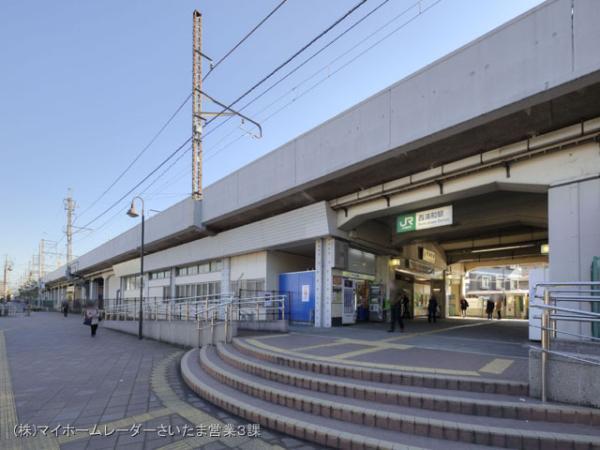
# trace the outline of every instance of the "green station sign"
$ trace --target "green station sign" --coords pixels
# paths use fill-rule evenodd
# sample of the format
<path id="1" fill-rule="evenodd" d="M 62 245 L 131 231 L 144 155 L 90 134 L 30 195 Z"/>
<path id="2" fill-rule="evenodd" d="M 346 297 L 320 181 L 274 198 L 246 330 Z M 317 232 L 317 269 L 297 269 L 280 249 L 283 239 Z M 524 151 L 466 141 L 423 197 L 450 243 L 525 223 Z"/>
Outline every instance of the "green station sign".
<path id="1" fill-rule="evenodd" d="M 404 214 L 398 216 L 396 222 L 396 230 L 398 234 L 443 226 L 450 225 L 453 223 L 453 214 L 452 205 L 421 211 Z"/>

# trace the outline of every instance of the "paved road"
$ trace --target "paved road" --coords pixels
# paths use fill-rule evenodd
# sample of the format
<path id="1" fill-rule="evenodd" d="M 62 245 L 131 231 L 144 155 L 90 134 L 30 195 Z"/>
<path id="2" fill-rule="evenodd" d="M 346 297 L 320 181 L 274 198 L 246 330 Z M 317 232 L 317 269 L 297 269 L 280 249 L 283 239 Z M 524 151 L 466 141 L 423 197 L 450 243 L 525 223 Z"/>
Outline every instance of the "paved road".
<path id="1" fill-rule="evenodd" d="M 315 446 L 260 428 L 260 437 L 248 437 L 257 431 L 250 423 L 232 416 L 200 399 L 184 385 L 179 375 L 178 362 L 183 350 L 174 346 L 137 338 L 100 327 L 95 338 L 90 337 L 88 329 L 79 317 L 71 315 L 67 320 L 57 313 L 33 313 L 31 317 L 0 318 L 0 448 L 5 449 L 153 449 L 288 448 L 309 449 Z M 29 436 L 35 424 L 36 436 Z"/>

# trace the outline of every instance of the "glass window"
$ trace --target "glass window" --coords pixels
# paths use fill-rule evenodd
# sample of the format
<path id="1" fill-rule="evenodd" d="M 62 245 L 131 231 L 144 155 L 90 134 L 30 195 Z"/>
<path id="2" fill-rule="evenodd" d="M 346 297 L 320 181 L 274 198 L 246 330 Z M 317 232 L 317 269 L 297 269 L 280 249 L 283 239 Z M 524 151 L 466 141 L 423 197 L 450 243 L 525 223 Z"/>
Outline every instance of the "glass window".
<path id="1" fill-rule="evenodd" d="M 496 290 L 502 290 L 503 288 L 503 279 L 500 277 L 496 277 L 495 284 L 496 282 Z"/>
<path id="2" fill-rule="evenodd" d="M 135 275 L 131 276 L 128 276 L 124 278 L 125 290 L 135 290 L 140 288 L 140 279 L 139 275 Z"/>
<path id="3" fill-rule="evenodd" d="M 200 264 L 198 267 L 197 265 L 198 273 L 209 273 L 210 271 L 210 264 L 208 263 L 204 263 L 206 264 Z"/>
<path id="4" fill-rule="evenodd" d="M 170 271 L 159 271 L 157 272 L 151 272 L 150 274 L 150 278 L 151 280 L 160 279 L 165 279 L 170 277 Z"/>
<path id="5" fill-rule="evenodd" d="M 481 279 L 481 285 L 482 289 L 489 289 L 490 287 L 490 277 L 488 276 L 482 276 Z"/>
<path id="6" fill-rule="evenodd" d="M 211 261 L 210 266 L 210 271 L 213 272 L 221 271 L 223 267 L 223 261 L 221 260 L 214 260 L 216 261 Z"/>

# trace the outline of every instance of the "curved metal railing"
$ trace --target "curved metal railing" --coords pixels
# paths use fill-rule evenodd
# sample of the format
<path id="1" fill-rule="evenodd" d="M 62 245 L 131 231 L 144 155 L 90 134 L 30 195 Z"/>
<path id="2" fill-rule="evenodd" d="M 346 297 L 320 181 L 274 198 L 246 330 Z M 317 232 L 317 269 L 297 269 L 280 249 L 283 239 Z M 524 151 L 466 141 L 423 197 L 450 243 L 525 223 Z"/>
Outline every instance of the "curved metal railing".
<path id="1" fill-rule="evenodd" d="M 586 358 L 566 352 L 551 349 L 551 338 L 556 338 L 561 334 L 577 340 L 596 344 L 600 343 L 600 336 L 594 336 L 594 328 L 593 324 L 600 323 L 600 282 L 589 282 L 540 283 L 534 287 L 534 298 L 544 302 L 530 304 L 531 309 L 537 308 L 541 310 L 541 323 L 540 327 L 541 333 L 541 397 L 543 402 L 547 401 L 547 371 L 548 355 L 554 355 L 592 365 L 600 366 L 600 360 Z M 566 322 L 573 322 L 586 323 L 590 325 L 590 333 L 577 333 L 560 329 L 556 324 L 561 321 Z M 580 305 L 578 308 L 566 306 L 563 303 Z M 538 290 L 542 291 L 539 295 Z"/>

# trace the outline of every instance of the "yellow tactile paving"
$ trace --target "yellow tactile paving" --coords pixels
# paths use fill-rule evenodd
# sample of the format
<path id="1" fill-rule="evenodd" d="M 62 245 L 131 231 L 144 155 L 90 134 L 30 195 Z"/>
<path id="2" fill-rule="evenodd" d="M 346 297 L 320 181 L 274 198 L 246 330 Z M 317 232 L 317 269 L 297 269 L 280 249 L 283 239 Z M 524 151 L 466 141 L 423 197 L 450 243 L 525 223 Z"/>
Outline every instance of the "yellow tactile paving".
<path id="1" fill-rule="evenodd" d="M 393 349 L 404 350 L 414 347 L 410 345 L 390 343 L 379 341 L 374 341 L 355 339 L 341 338 L 336 340 L 333 342 L 313 345 L 292 349 L 296 352 L 329 347 L 333 347 L 341 345 L 352 344 L 361 345 L 371 347 L 375 350 L 386 349 Z M 364 349 L 370 351 L 374 351 L 371 349 Z M 335 357 L 339 357 L 342 355 L 338 355 Z"/>
<path id="2" fill-rule="evenodd" d="M 36 449 L 43 450 L 58 450 L 59 446 L 55 438 L 50 436 L 47 437 L 43 436 L 23 438 L 15 436 L 14 431 L 16 425 L 18 425 L 18 419 L 12 386 L 5 341 L 4 330 L 0 330 L 0 448 L 8 450 Z"/>
<path id="3" fill-rule="evenodd" d="M 359 361 L 343 361 L 346 363 L 355 366 L 380 369 L 384 369 L 415 372 L 420 373 L 439 374 L 461 376 L 470 376 L 477 377 L 482 376 L 476 371 L 446 369 L 390 364 L 383 364 Z M 295 356 L 301 358 L 326 362 L 331 362 L 334 358 L 330 356 L 324 357 L 288 350 L 266 344 L 255 339 L 246 339 L 246 342 L 257 347 L 274 352 L 291 356 Z M 382 349 L 374 347 L 371 351 L 378 351 Z"/>
<path id="4" fill-rule="evenodd" d="M 501 374 L 513 364 L 514 360 L 500 358 L 496 358 L 482 367 L 478 372 L 494 374 L 498 375 Z"/>
<path id="5" fill-rule="evenodd" d="M 408 333 L 398 336 L 381 340 L 380 342 L 394 342 L 394 341 L 407 339 L 419 336 L 422 336 L 434 334 L 446 332 L 458 329 L 475 327 L 480 326 L 488 325 L 490 322 L 480 322 L 477 323 L 461 325 L 449 328 L 445 328 L 435 329 L 430 331 L 415 333 Z"/>
<path id="6" fill-rule="evenodd" d="M 173 353 L 166 358 L 153 369 L 151 377 L 151 386 L 153 391 L 171 413 L 179 415 L 194 425 L 207 424 L 224 425 L 220 420 L 192 406 L 181 400 L 169 385 L 167 377 L 168 366 L 172 363 L 173 360 L 179 358 L 183 352 L 178 351 Z M 221 442 L 233 448 L 262 449 L 272 449 L 270 444 L 258 438 L 238 437 L 231 437 L 229 438 L 221 438 Z M 205 436 L 207 437 L 190 437 L 160 448 L 168 450 L 185 450 L 202 446 L 214 441 L 219 440 L 219 438 Z"/>
<path id="7" fill-rule="evenodd" d="M 0 440 L 2 448 L 18 449 L 22 448 L 21 442 L 14 434 L 14 428 L 18 422 L 17 413 L 12 386 L 5 341 L 4 332 L 0 329 Z"/>

